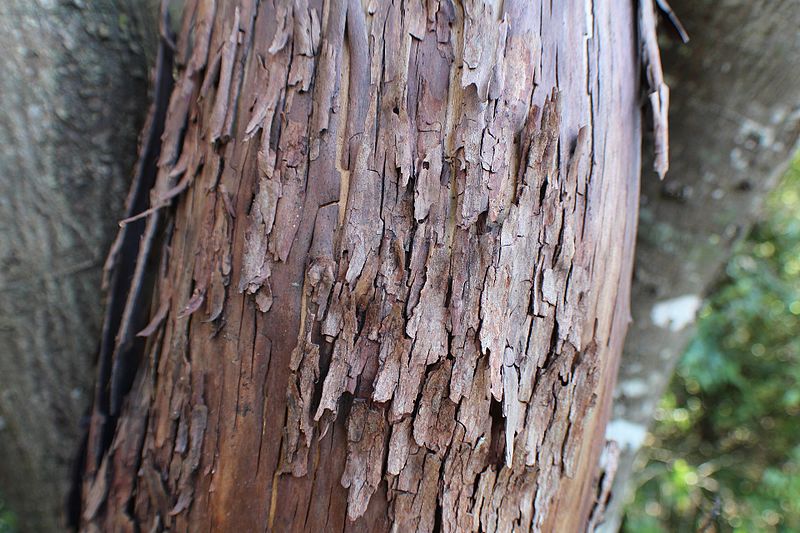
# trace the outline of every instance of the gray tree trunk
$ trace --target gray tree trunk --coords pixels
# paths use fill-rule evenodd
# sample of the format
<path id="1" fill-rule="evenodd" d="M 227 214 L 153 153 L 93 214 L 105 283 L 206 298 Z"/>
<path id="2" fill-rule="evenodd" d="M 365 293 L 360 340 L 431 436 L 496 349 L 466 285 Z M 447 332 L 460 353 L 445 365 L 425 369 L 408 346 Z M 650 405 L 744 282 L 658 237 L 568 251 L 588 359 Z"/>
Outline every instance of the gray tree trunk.
<path id="1" fill-rule="evenodd" d="M 632 301 L 633 321 L 627 338 L 607 437 L 619 444 L 620 458 L 603 532 L 618 530 L 635 457 L 643 440 L 657 404 L 671 378 L 675 364 L 694 332 L 695 314 L 731 252 L 733 244 L 751 227 L 765 193 L 772 189 L 794 153 L 800 129 L 800 3 L 796 0 L 736 0 L 723 2 L 707 0 L 671 0 L 671 4 L 692 38 L 686 46 L 673 39 L 662 39 L 665 76 L 671 88 L 670 131 L 671 168 L 664 183 L 643 179 Z"/>
<path id="2" fill-rule="evenodd" d="M 0 493 L 19 518 L 24 531 L 52 531 L 58 529 L 58 519 L 69 481 L 69 467 L 79 442 L 79 420 L 88 407 L 102 313 L 100 284 L 102 265 L 122 207 L 135 155 L 137 133 L 147 107 L 147 71 L 143 35 L 154 32 L 140 17 L 150 18 L 145 5 L 138 1 L 88 0 L 83 2 L 6 0 L 0 2 L 0 230 L 0 473 Z"/>

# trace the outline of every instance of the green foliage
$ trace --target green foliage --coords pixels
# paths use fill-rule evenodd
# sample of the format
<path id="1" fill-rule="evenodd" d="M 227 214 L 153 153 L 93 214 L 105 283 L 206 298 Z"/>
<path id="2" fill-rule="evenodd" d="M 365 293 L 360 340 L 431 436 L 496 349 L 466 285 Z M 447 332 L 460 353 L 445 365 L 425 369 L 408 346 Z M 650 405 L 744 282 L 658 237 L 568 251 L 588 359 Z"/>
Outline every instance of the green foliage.
<path id="1" fill-rule="evenodd" d="M 768 201 L 765 221 L 757 225 L 727 266 L 725 279 L 701 313 L 697 335 L 680 362 L 669 392 L 659 405 L 647 452 L 647 462 L 639 476 L 635 501 L 628 507 L 624 527 L 627 532 L 716 531 L 750 532 L 755 531 L 800 532 L 800 327 L 800 158 Z"/>
<path id="2" fill-rule="evenodd" d="M 0 500 L 0 533 L 15 533 L 17 530 L 17 524 L 15 515 L 9 510 L 5 506 L 2 500 Z"/>

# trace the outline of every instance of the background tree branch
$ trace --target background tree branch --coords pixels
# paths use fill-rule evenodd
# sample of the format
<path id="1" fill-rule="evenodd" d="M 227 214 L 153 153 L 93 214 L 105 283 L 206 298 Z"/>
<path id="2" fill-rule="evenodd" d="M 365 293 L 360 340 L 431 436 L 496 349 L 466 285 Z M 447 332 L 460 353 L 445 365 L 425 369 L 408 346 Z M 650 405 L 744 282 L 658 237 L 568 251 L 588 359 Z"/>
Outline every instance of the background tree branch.
<path id="1" fill-rule="evenodd" d="M 732 252 L 733 245 L 752 226 L 765 195 L 774 187 L 796 150 L 800 124 L 800 4 L 795 0 L 738 0 L 722 2 L 707 0 L 672 0 L 671 6 L 686 28 L 691 40 L 683 45 L 666 24 L 661 27 L 663 63 L 671 95 L 670 120 L 670 170 L 664 182 L 647 178 L 647 162 L 643 181 L 632 298 L 633 323 L 629 329 L 615 395 L 614 410 L 606 437 L 619 442 L 621 454 L 603 531 L 618 530 L 635 456 L 643 441 L 655 409 L 672 376 L 674 366 L 694 332 L 695 314 Z"/>

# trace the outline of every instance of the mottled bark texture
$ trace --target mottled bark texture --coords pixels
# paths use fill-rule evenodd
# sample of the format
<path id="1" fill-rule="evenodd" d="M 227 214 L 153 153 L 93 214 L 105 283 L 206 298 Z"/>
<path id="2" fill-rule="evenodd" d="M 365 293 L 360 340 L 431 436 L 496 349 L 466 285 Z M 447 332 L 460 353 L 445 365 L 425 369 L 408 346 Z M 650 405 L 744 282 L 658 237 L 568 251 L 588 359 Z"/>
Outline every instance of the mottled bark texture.
<path id="1" fill-rule="evenodd" d="M 664 182 L 643 179 L 636 263 L 632 296 L 633 323 L 626 341 L 608 437 L 618 441 L 621 456 L 605 531 L 617 531 L 635 456 L 645 436 L 655 408 L 672 375 L 674 366 L 692 335 L 695 315 L 707 291 L 713 286 L 738 237 L 743 236 L 753 222 L 764 195 L 773 187 L 795 151 L 800 130 L 800 3 L 795 0 L 748 0 L 720 1 L 672 0 L 671 4 L 692 38 L 685 46 L 675 38 L 663 39 L 665 75 L 673 93 L 670 111 L 671 169 Z"/>
<path id="2" fill-rule="evenodd" d="M 86 466 L 82 518 L 85 531 L 342 531 L 579 531 L 587 525 L 597 491 L 596 465 L 626 324 L 640 170 L 640 49 L 635 6 L 625 2 L 510 0 L 500 2 L 301 0 L 273 2 L 196 0 L 188 2 L 176 49 L 177 81 L 168 109 L 156 179 L 133 280 L 106 378 L 99 380 Z M 119 345 L 139 330 L 134 317 L 154 285 L 142 351 Z M 657 81 L 658 58 L 647 57 L 651 80 Z"/>
<path id="3" fill-rule="evenodd" d="M 147 108 L 147 75 L 142 34 L 148 32 L 136 14 L 143 6 L 141 2 L 88 1 L 80 2 L 5 0 L 0 3 L 0 235 L 0 477 L 0 494 L 17 514 L 24 531 L 55 531 L 69 478 L 69 466 L 80 440 L 79 418 L 87 413 L 102 312 L 100 287 L 101 270 L 129 182 L 138 134 Z"/>

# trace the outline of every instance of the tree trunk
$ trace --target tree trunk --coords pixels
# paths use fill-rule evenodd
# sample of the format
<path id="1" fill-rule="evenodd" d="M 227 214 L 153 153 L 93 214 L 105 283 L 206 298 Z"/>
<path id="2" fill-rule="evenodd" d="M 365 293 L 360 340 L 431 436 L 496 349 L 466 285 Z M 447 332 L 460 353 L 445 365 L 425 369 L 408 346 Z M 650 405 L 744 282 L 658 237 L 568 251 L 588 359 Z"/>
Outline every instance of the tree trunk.
<path id="1" fill-rule="evenodd" d="M 664 50 L 664 69 L 672 90 L 670 129 L 671 171 L 663 183 L 644 179 L 632 297 L 634 322 L 627 337 L 608 437 L 619 442 L 621 453 L 604 532 L 618 530 L 633 463 L 655 409 L 672 376 L 674 366 L 694 332 L 695 313 L 714 284 L 739 237 L 746 235 L 767 192 L 771 190 L 795 152 L 800 131 L 800 41 L 796 37 L 800 21 L 800 10 L 795 0 L 741 0 L 723 3 L 707 0 L 670 0 L 692 39 L 685 45 L 674 39 Z"/>
<path id="2" fill-rule="evenodd" d="M 124 310 L 106 320 L 116 341 L 102 356 L 85 471 L 82 524 L 87 531 L 147 530 L 414 531 L 581 530 L 588 524 L 596 490 L 596 465 L 626 323 L 640 161 L 639 47 L 635 9 L 628 3 L 510 0 L 503 3 L 391 2 L 346 0 L 277 2 L 195 0 L 187 2 L 175 58 L 179 75 L 169 104 L 155 182 L 136 264 Z M 642 19 L 649 79 L 659 82 L 649 1 Z M 656 86 L 655 104 L 666 104 L 664 88 Z"/>
<path id="3" fill-rule="evenodd" d="M 80 438 L 79 420 L 90 406 L 94 354 L 102 318 L 100 283 L 102 263 L 118 217 L 134 158 L 137 134 L 145 114 L 147 81 L 142 33 L 147 31 L 135 10 L 122 2 L 95 0 L 72 4 L 51 1 L 7 0 L 0 2 L 0 145 L 0 392 L 0 495 L 16 513 L 23 531 L 55 531 L 69 481 L 69 468 Z"/>

